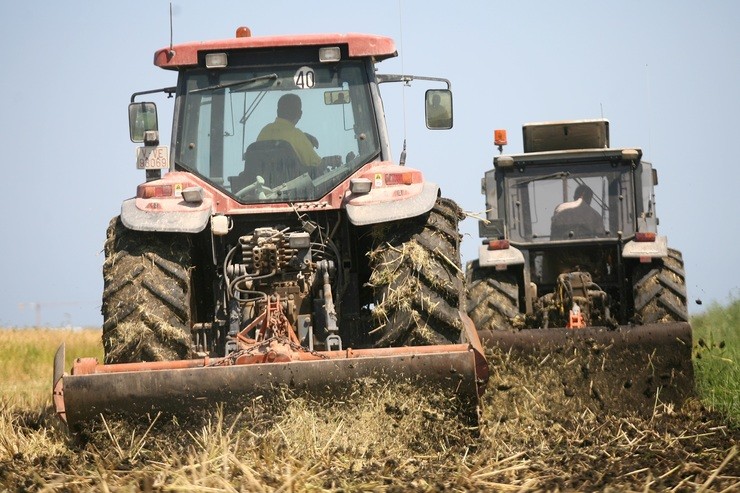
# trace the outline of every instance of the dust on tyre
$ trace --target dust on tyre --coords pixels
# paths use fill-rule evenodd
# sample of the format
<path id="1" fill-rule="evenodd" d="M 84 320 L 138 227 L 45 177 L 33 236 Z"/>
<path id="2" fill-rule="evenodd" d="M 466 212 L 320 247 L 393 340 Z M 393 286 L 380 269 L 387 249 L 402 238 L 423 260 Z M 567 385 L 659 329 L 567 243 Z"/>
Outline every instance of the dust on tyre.
<path id="1" fill-rule="evenodd" d="M 191 353 L 190 319 L 191 262 L 189 240 L 186 235 L 171 233 L 153 233 L 133 231 L 123 225 L 119 216 L 110 222 L 105 245 L 105 261 L 103 266 L 104 288 L 102 301 L 103 327 L 103 343 L 106 363 L 118 363 L 186 359 Z"/>
<path id="2" fill-rule="evenodd" d="M 446 344 L 459 342 L 462 325 L 460 310 L 464 297 L 464 282 L 460 259 L 458 223 L 464 217 L 462 211 L 454 201 L 439 197 L 432 210 L 423 217 L 376 226 L 373 231 L 375 245 L 369 255 L 372 272 L 369 283 L 374 289 L 376 302 L 373 314 L 374 322 L 375 345 L 379 347 L 392 346 Z"/>
<path id="3" fill-rule="evenodd" d="M 684 267 L 682 256 L 678 250 L 669 249 L 667 257 L 660 259 L 655 259 L 649 264 L 640 264 L 635 268 L 633 282 L 634 308 L 634 321 L 641 324 L 679 322 L 688 321 L 687 298 Z"/>
<path id="4" fill-rule="evenodd" d="M 517 281 L 515 275 L 507 271 L 497 271 L 491 268 L 482 268 L 479 264 L 479 260 L 468 262 L 466 270 L 467 286 L 467 312 L 478 330 L 515 330 L 514 321 L 520 316 L 518 298 L 519 293 Z"/>

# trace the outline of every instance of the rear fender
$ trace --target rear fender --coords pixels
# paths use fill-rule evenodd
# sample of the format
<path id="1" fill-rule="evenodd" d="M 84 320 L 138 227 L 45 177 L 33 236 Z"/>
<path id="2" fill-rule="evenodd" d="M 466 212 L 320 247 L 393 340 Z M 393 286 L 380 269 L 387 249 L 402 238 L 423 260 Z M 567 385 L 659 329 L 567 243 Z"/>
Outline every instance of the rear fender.
<path id="1" fill-rule="evenodd" d="M 123 202 L 121 210 L 121 219 L 124 225 L 131 230 L 140 231 L 172 232 L 185 233 L 197 233 L 203 231 L 208 223 L 211 215 L 210 199 L 205 199 L 200 207 L 192 207 L 181 205 L 173 210 L 149 210 L 141 207 L 145 199 L 132 198 Z"/>
<path id="2" fill-rule="evenodd" d="M 160 179 L 147 182 L 140 185 L 137 190 L 137 196 L 123 202 L 121 210 L 121 218 L 124 225 L 131 230 L 144 231 L 190 233 L 202 232 L 209 222 L 212 213 L 214 200 L 214 190 L 188 172 L 170 172 Z M 185 202 L 183 195 L 187 193 L 189 189 L 195 190 L 200 189 L 200 201 Z"/>
<path id="3" fill-rule="evenodd" d="M 486 244 L 479 247 L 479 267 L 505 267 L 511 265 L 519 265 L 524 264 L 524 257 L 522 252 L 518 249 L 514 247 L 510 247 L 505 249 L 495 250 L 489 250 Z"/>
<path id="4" fill-rule="evenodd" d="M 422 183 L 392 187 L 374 188 L 368 193 L 364 195 L 350 198 L 346 204 L 347 215 L 351 223 L 358 226 L 401 220 L 421 216 L 433 208 L 439 193 L 439 188 L 435 183 L 426 182 Z"/>
<path id="5" fill-rule="evenodd" d="M 665 258 L 668 254 L 667 236 L 656 236 L 655 242 L 638 242 L 631 240 L 624 245 L 622 255 L 625 258 L 640 258 L 644 257 L 655 258 Z"/>

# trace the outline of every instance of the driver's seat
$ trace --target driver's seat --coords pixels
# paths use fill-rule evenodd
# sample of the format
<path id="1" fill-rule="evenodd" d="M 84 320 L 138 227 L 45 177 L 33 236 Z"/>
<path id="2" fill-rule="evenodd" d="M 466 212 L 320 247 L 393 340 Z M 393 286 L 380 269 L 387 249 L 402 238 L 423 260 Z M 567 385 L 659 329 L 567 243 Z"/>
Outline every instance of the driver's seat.
<path id="1" fill-rule="evenodd" d="M 265 140 L 254 142 L 248 146 L 244 154 L 245 168 L 239 175 L 230 178 L 232 191 L 238 191 L 256 181 L 257 176 L 261 176 L 265 181 L 264 185 L 271 188 L 284 183 L 300 175 L 302 166 L 295 151 L 289 142 L 282 140 Z"/>

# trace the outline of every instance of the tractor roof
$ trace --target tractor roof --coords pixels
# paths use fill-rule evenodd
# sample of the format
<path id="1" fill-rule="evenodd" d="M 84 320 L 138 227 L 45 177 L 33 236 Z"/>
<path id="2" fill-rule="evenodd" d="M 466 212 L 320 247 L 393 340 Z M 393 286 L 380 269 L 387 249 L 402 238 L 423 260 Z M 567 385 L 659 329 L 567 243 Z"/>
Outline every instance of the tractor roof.
<path id="1" fill-rule="evenodd" d="M 596 148 L 594 149 L 573 149 L 515 154 L 506 154 L 494 157 L 494 166 L 498 169 L 513 169 L 529 166 L 548 165 L 581 164 L 589 164 L 595 162 L 639 162 L 642 157 L 642 150 L 637 148 L 610 148 L 602 149 Z"/>
<path id="2" fill-rule="evenodd" d="M 221 40 L 189 42 L 160 49 L 154 54 L 154 64 L 162 68 L 176 70 L 182 67 L 198 65 L 198 54 L 203 51 L 210 52 L 223 50 L 255 49 L 293 47 L 347 45 L 349 57 L 372 57 L 379 60 L 397 56 L 394 40 L 389 37 L 365 34 L 349 33 L 347 34 L 313 34 L 301 35 L 248 37 L 237 37 Z"/>

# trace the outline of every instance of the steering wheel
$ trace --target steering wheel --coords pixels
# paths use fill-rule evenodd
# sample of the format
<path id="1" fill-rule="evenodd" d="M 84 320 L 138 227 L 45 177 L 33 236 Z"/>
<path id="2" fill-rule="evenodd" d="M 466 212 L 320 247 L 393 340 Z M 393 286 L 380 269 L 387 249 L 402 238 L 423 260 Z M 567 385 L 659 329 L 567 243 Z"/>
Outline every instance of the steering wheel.
<path id="1" fill-rule="evenodd" d="M 243 188 L 234 194 L 240 198 L 246 198 L 250 196 L 257 198 L 264 198 L 269 194 L 274 193 L 274 190 L 264 185 L 265 181 L 262 176 L 257 176 L 255 182 Z"/>

